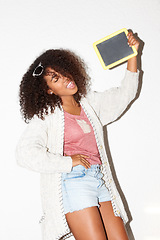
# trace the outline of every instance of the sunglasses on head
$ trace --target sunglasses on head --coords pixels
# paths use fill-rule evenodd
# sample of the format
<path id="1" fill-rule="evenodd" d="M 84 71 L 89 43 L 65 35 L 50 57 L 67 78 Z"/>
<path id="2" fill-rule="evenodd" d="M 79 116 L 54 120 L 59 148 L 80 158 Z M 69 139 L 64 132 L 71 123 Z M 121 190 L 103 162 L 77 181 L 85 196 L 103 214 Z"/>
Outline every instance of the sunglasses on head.
<path id="1" fill-rule="evenodd" d="M 41 61 L 39 64 L 34 70 L 32 74 L 34 78 L 35 77 L 40 76 L 43 72 L 44 71 L 44 67 L 42 66 Z"/>

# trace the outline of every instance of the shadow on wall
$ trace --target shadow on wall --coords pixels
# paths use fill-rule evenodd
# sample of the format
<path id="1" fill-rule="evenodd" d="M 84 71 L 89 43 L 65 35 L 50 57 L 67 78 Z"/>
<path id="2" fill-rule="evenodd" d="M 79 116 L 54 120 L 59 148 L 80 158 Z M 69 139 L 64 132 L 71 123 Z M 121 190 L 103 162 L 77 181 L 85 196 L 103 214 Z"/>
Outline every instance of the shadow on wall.
<path id="1" fill-rule="evenodd" d="M 126 229 L 130 240 L 135 240 L 134 235 L 130 226 L 130 222 L 132 221 L 132 218 L 127 201 L 121 188 L 117 177 L 113 162 L 111 154 L 109 145 L 108 138 L 107 128 L 105 126 L 104 129 L 104 140 L 107 154 L 111 169 L 115 183 L 121 197 L 127 213 L 129 220 L 129 221 L 126 225 Z M 127 108 L 116 121 L 122 117 L 129 109 L 133 103 L 139 96 L 141 91 L 142 85 L 143 74 L 144 72 L 142 70 L 142 63 L 141 61 L 142 51 L 144 47 L 144 43 L 135 33 L 136 38 L 138 38 L 140 42 L 140 44 L 138 52 L 137 60 L 138 68 L 140 71 L 139 80 L 139 84 L 136 96 L 134 100 L 129 104 Z"/>

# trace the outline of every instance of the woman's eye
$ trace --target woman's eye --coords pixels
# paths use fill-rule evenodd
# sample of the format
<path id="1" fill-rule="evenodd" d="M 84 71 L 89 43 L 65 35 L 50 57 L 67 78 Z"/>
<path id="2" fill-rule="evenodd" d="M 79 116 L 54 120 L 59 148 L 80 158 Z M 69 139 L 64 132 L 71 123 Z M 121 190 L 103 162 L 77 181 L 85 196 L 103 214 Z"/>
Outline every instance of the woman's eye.
<path id="1" fill-rule="evenodd" d="M 58 76 L 54 75 L 53 74 L 51 81 L 57 82 L 59 78 Z"/>
<path id="2" fill-rule="evenodd" d="M 54 77 L 54 82 L 57 82 L 59 79 L 59 77 Z"/>

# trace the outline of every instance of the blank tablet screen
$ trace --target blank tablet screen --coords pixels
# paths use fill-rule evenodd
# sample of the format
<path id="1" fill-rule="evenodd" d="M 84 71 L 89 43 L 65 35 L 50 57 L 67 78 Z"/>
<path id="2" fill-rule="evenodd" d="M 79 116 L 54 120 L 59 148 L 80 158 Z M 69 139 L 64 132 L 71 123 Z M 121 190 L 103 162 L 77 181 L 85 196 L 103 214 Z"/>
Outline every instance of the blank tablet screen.
<path id="1" fill-rule="evenodd" d="M 136 55 L 137 55 L 137 52 L 134 46 L 132 47 L 131 48 L 128 44 L 127 33 L 128 33 L 127 29 L 123 29 L 119 31 L 118 31 L 111 35 L 98 41 L 93 44 L 95 50 L 99 58 L 104 69 L 107 69 L 117 65 L 123 62 Z"/>
<path id="2" fill-rule="evenodd" d="M 105 65 L 109 65 L 125 57 L 134 53 L 131 47 L 129 47 L 127 43 L 128 41 L 128 40 L 125 33 L 123 32 L 111 38 L 97 45 L 97 47 L 102 57 L 105 64 Z"/>

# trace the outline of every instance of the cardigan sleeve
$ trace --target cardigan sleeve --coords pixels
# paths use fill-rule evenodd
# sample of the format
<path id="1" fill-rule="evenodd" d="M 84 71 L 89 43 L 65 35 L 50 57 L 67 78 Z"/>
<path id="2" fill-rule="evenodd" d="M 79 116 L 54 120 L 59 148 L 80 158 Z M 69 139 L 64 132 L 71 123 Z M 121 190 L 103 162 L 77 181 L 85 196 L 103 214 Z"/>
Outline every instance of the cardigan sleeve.
<path id="1" fill-rule="evenodd" d="M 129 104 L 135 97 L 137 92 L 138 86 L 139 71 L 137 72 L 131 72 L 127 70 L 126 71 L 125 76 L 121 83 L 120 87 L 115 87 L 107 90 L 103 92 L 93 92 L 89 93 L 87 97 L 89 101 L 90 104 L 93 108 L 97 114 L 103 126 L 108 124 L 116 120 L 122 114 Z"/>
<path id="2" fill-rule="evenodd" d="M 55 154 L 49 151 L 47 147 L 47 131 L 42 120 L 41 121 L 40 119 L 36 121 L 34 120 L 29 123 L 26 129 L 20 139 L 18 144 L 16 148 L 16 159 L 18 164 L 22 167 L 24 167 L 37 172 L 44 173 L 66 172 L 70 172 L 72 168 L 72 161 L 71 157 L 67 156 L 63 156 L 59 154 Z"/>

